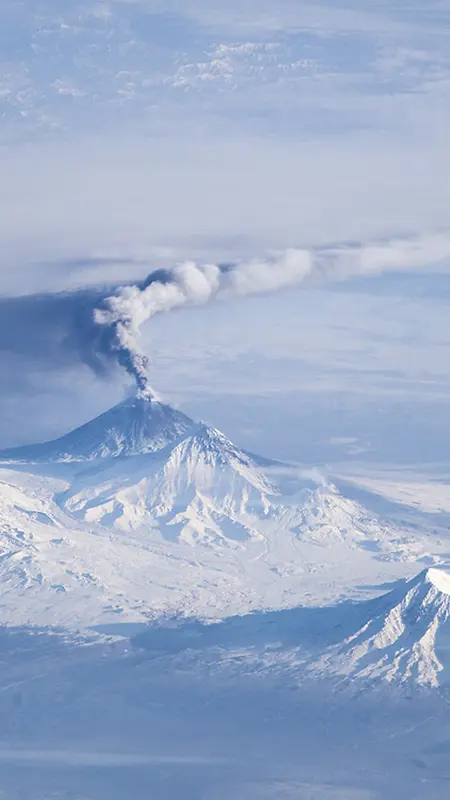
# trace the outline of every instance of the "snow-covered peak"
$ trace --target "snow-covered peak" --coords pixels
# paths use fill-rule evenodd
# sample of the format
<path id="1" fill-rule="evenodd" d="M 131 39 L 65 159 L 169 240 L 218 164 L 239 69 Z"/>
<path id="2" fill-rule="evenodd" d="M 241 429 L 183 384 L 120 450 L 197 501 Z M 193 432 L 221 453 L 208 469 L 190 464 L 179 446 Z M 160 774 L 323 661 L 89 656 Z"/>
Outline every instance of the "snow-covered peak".
<path id="1" fill-rule="evenodd" d="M 397 588 L 383 598 L 387 603 L 388 617 L 400 615 L 408 624 L 418 622 L 429 625 L 436 617 L 441 621 L 445 620 L 450 614 L 450 573 L 442 568 L 435 567 L 424 570 L 404 585 Z M 382 609 L 384 605 L 382 601 L 381 605 Z"/>
<path id="2" fill-rule="evenodd" d="M 219 430 L 205 424 L 201 423 L 187 433 L 189 434 L 177 445 L 184 460 L 191 459 L 201 460 L 205 463 L 217 466 L 232 466 L 236 469 L 240 467 L 248 467 L 254 469 L 259 460 L 236 446 Z"/>
<path id="3" fill-rule="evenodd" d="M 202 452 L 212 458 L 216 457 L 220 460 L 227 461 L 233 457 L 242 458 L 242 452 L 238 450 L 226 436 L 217 429 L 202 423 L 200 423 L 190 439 L 190 449 L 196 448 L 198 452 Z"/>
<path id="4" fill-rule="evenodd" d="M 196 424 L 176 440 L 156 452 L 138 455 L 134 458 L 107 460 L 78 475 L 77 479 L 60 500 L 66 510 L 78 518 L 127 531 L 156 527 L 166 536 L 178 535 L 187 540 L 227 538 L 232 528 L 234 539 L 238 528 L 240 538 L 258 535 L 254 529 L 260 514 L 266 515 L 269 503 L 268 497 L 277 491 L 253 457 L 237 448 L 219 431 L 204 424 Z"/>
<path id="5" fill-rule="evenodd" d="M 0 451 L 0 462 L 28 462 L 35 463 L 58 462 L 85 462 L 101 458 L 143 454 L 157 451 L 178 440 L 195 426 L 193 421 L 184 414 L 150 396 L 141 393 L 122 402 L 93 420 L 56 440 L 40 444 Z"/>
<path id="6" fill-rule="evenodd" d="M 381 678 L 393 682 L 413 682 L 425 687 L 436 687 L 448 681 L 450 638 L 450 571 L 431 567 L 377 600 L 364 606 L 364 614 L 357 632 L 347 637 L 342 644 L 332 649 L 327 656 L 328 666 L 339 673 L 374 681 Z"/>
<path id="7" fill-rule="evenodd" d="M 426 571 L 424 579 L 427 582 L 431 583 L 441 594 L 450 596 L 450 573 L 442 569 L 435 568 L 431 568 Z"/>

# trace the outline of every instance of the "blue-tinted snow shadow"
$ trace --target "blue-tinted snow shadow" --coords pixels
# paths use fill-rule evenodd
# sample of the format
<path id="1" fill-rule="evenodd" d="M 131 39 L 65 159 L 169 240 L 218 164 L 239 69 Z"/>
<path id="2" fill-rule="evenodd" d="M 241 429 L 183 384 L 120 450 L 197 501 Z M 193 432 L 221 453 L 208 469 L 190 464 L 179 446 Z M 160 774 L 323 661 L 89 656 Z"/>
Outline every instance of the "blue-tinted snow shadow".
<path id="1" fill-rule="evenodd" d="M 412 707 L 412 703 L 395 704 L 395 695 L 390 692 L 384 705 L 368 697 L 346 704 L 333 700 L 320 680 L 306 691 L 293 691 L 288 682 L 247 679 L 238 666 L 231 680 L 202 672 L 191 678 L 182 672 L 189 658 L 141 658 L 149 651 L 179 652 L 195 639 L 206 651 L 212 643 L 236 647 L 280 640 L 286 644 L 314 638 L 336 621 L 336 609 L 352 617 L 350 603 L 331 609 L 306 609 L 256 614 L 213 625 L 184 621 L 135 635 L 131 652 L 112 646 L 82 647 L 62 633 L 22 628 L 0 630 L 0 785 L 8 800 L 33 800 L 37 797 L 84 797 L 99 800 L 122 800 L 130 795 L 137 800 L 164 800 L 210 798 L 223 800 L 313 796 L 324 800 L 333 797 L 360 800 L 373 788 L 373 796 L 392 800 L 435 797 L 429 780 L 422 793 L 413 791 L 418 766 L 412 766 L 412 758 L 432 777 L 428 765 L 433 755 L 423 755 L 424 740 L 429 747 L 440 742 L 438 713 L 447 726 L 445 703 Z M 431 726 L 415 730 L 435 712 Z M 398 735 L 399 729 L 407 733 L 406 743 Z M 340 635 L 337 627 L 327 641 Z"/>
<path id="2" fill-rule="evenodd" d="M 209 623 L 194 619 L 176 619 L 153 624 L 132 638 L 132 645 L 139 650 L 155 655 L 179 653 L 186 650 L 201 651 L 207 649 L 234 650 L 255 648 L 262 649 L 271 647 L 283 649 L 302 648 L 306 651 L 313 651 L 337 644 L 360 629 L 361 625 L 379 611 L 380 598 L 359 602 L 345 601 L 329 607 L 305 607 L 273 611 L 263 611 L 229 618 L 217 623 Z"/>

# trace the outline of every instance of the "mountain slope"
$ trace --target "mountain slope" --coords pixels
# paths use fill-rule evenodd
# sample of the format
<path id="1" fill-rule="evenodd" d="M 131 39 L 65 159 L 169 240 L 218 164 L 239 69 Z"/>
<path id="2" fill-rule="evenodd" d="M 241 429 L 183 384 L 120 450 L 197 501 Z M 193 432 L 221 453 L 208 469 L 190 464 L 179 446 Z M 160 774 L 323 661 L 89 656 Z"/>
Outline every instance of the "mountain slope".
<path id="1" fill-rule="evenodd" d="M 440 567 L 433 567 L 423 571 L 407 582 L 401 580 L 394 590 L 375 599 L 311 607 L 307 606 L 259 613 L 224 620 L 214 625 L 205 625 L 200 622 L 181 622 L 181 635 L 169 643 L 172 647 L 196 649 L 201 660 L 208 648 L 218 648 L 219 657 L 212 650 L 210 664 L 212 669 L 236 665 L 254 674 L 276 673 L 284 681 L 293 680 L 296 685 L 308 684 L 320 677 L 332 680 L 334 687 L 347 687 L 356 692 L 369 688 L 377 689 L 388 683 L 405 688 L 433 689 L 450 684 L 450 573 Z M 144 647 L 152 643 L 155 630 L 151 628 L 140 637 Z"/>
<path id="2" fill-rule="evenodd" d="M 405 683 L 412 682 L 425 687 L 435 687 L 450 679 L 450 675 L 441 674 L 450 666 L 450 573 L 438 568 L 430 568 L 388 594 L 369 604 L 361 606 L 361 615 L 367 615 L 356 632 L 351 634 L 340 644 L 329 651 L 320 662 L 320 667 L 328 671 L 371 682 L 383 679 L 390 682 Z"/>
<path id="3" fill-rule="evenodd" d="M 187 432 L 183 438 L 155 453 L 108 464 L 79 477 L 66 492 L 58 497 L 58 502 L 63 509 L 77 518 L 126 531 L 157 528 L 166 539 L 178 538 L 193 543 L 198 540 L 210 542 L 225 538 L 230 541 L 242 541 L 252 536 L 261 538 L 258 528 L 258 520 L 267 516 L 270 509 L 270 496 L 279 494 L 278 488 L 269 479 L 255 458 L 237 448 L 219 431 L 205 425 L 198 425 Z"/>
<path id="4" fill-rule="evenodd" d="M 0 462 L 7 463 L 87 462 L 110 457 L 127 456 L 157 451 L 184 435 L 194 424 L 193 420 L 169 406 L 147 396 L 135 396 L 127 399 L 93 420 L 63 436 L 50 442 L 0 451 Z"/>
<path id="5" fill-rule="evenodd" d="M 405 531 L 396 531 L 355 502 L 341 496 L 333 486 L 318 486 L 311 478 L 293 473 L 290 467 L 264 460 L 240 450 L 215 428 L 200 424 L 189 429 L 183 437 L 155 452 L 125 458 L 104 460 L 75 476 L 69 488 L 56 497 L 59 507 L 77 520 L 124 532 L 161 537 L 166 540 L 208 544 L 227 543 L 242 547 L 250 539 L 265 541 L 267 551 L 274 549 L 280 539 L 331 546 L 343 542 L 347 548 L 371 550 L 374 556 L 408 560 L 415 547 L 414 541 L 405 536 Z"/>
<path id="6" fill-rule="evenodd" d="M 54 442 L 10 452 L 11 460 L 0 468 L 0 622 L 47 624 L 50 613 L 54 624 L 83 626 L 103 623 L 113 618 L 132 622 L 163 613 L 180 613 L 212 618 L 223 615 L 248 613 L 249 609 L 320 605 L 345 597 L 368 596 L 365 588 L 415 572 L 417 561 L 431 565 L 446 552 L 446 543 L 431 530 L 410 529 L 368 511 L 363 505 L 340 494 L 335 487 L 290 466 L 275 463 L 240 450 L 215 428 L 198 424 L 168 406 L 146 397 L 127 400 L 86 425 Z M 363 627 L 366 620 L 362 620 L 348 635 Z"/>

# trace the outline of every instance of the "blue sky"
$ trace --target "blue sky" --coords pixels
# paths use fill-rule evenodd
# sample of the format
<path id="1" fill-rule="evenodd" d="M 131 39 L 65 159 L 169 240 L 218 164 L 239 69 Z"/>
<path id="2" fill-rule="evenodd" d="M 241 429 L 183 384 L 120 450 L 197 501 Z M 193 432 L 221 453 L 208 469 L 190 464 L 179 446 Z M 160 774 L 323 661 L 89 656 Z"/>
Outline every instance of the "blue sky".
<path id="1" fill-rule="evenodd" d="M 274 249 L 322 247 L 352 241 L 365 247 L 379 240 L 391 242 L 390 267 L 419 268 L 429 283 L 417 293 L 417 279 L 404 277 L 401 284 L 368 282 L 356 292 L 350 285 L 306 295 L 301 292 L 239 302 L 225 309 L 179 314 L 157 322 L 146 333 L 161 390 L 201 414 L 224 381 L 231 396 L 268 397 L 279 404 L 288 392 L 318 391 L 317 380 L 330 382 L 327 391 L 349 391 L 349 372 L 372 400 L 387 385 L 407 394 L 411 378 L 422 386 L 424 369 L 446 386 L 449 332 L 440 298 L 450 255 L 450 158 L 448 147 L 450 116 L 449 2 L 354 2 L 300 3 L 296 0 L 191 0 L 115 0 L 108 2 L 5 0 L 0 10 L 0 173 L 0 293 L 11 296 L 135 278 L 157 265 L 188 258 L 223 260 L 262 256 Z M 124 384 L 116 377 L 107 387 L 81 371 L 42 375 L 37 367 L 21 365 L 18 381 L 11 354 L 3 365 L 3 443 L 57 432 L 120 397 Z M 419 244 L 420 258 L 405 262 L 401 242 L 411 238 Z M 242 437 L 249 426 L 227 420 L 231 433 Z M 29 420 L 16 436 L 18 418 L 26 410 Z"/>

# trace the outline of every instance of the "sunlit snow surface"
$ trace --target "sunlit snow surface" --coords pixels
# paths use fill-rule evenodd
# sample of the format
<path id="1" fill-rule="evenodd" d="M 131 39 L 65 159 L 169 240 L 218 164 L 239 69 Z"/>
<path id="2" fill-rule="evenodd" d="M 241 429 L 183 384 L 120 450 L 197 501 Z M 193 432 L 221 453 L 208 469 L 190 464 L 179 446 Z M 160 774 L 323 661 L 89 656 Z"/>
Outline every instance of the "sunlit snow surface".
<path id="1" fill-rule="evenodd" d="M 358 798 L 446 798 L 447 704 L 450 598 L 450 552 L 444 482 L 439 507 L 434 483 L 432 509 L 384 497 L 378 485 L 334 469 L 334 475 L 297 465 L 278 463 L 240 450 L 221 433 L 155 400 L 130 399 L 59 441 L 1 453 L 0 656 L 0 782 L 9 798 L 123 798 L 133 783 L 136 798 Z"/>
<path id="2" fill-rule="evenodd" d="M 210 619 L 261 609 L 321 605 L 347 598 L 363 599 L 381 592 L 378 585 L 409 576 L 450 557 L 446 519 L 387 504 L 380 508 L 379 495 L 365 491 L 361 501 L 353 481 L 339 491 L 334 478 L 294 465 L 284 465 L 241 451 L 216 429 L 195 422 L 178 411 L 152 400 L 128 400 L 77 431 L 55 442 L 0 454 L 5 460 L 0 486 L 0 510 L 3 532 L 0 572 L 3 586 L 1 613 L 4 624 L 54 624 L 79 629 L 116 620 L 139 621 L 175 612 Z"/>

